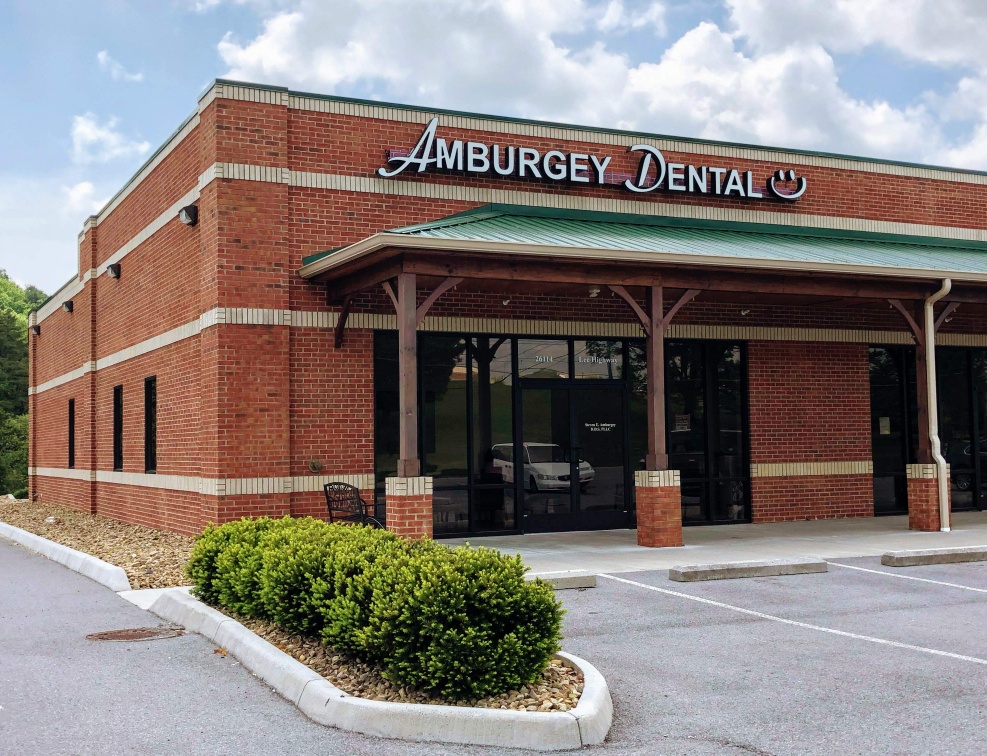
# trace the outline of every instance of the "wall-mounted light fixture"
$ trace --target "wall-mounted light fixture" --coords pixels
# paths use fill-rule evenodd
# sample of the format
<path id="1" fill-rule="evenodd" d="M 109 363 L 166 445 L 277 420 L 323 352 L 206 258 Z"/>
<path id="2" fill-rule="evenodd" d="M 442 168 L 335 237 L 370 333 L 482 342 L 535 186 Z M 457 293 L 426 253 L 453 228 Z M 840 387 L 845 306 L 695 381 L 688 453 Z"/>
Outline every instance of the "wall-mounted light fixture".
<path id="1" fill-rule="evenodd" d="M 749 315 L 750 311 L 749 309 L 743 309 L 739 312 L 742 316 L 746 316 Z"/>
<path id="2" fill-rule="evenodd" d="M 107 266 L 107 272 L 110 278 L 116 279 L 120 278 L 121 271 L 121 267 L 120 263 L 115 263 Z"/>
<path id="3" fill-rule="evenodd" d="M 30 330 L 33 335 L 38 336 L 40 335 L 41 330 L 41 326 L 37 324 L 35 325 L 30 326 Z"/>
<path id="4" fill-rule="evenodd" d="M 196 205 L 189 205 L 180 209 L 178 216 L 179 220 L 184 224 L 191 227 L 197 225 L 198 215 L 198 210 Z"/>
<path id="5" fill-rule="evenodd" d="M 63 302 L 62 306 L 63 310 L 69 313 L 73 312 L 74 306 L 72 299 L 67 301 Z"/>
<path id="6" fill-rule="evenodd" d="M 589 290 L 589 298 L 595 298 L 599 296 L 601 289 L 598 287 L 591 287 Z"/>
<path id="7" fill-rule="evenodd" d="M 510 304 L 510 298 L 507 298 L 502 301 L 502 303 L 505 307 L 506 306 Z"/>

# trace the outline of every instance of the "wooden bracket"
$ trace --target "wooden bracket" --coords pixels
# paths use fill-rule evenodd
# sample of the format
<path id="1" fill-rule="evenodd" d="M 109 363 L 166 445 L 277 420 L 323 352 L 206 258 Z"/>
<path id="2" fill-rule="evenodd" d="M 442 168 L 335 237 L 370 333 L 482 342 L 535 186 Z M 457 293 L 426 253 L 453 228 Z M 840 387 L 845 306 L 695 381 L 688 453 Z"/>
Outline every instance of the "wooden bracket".
<path id="1" fill-rule="evenodd" d="M 623 286 L 615 285 L 609 285 L 610 289 L 619 296 L 631 307 L 644 329 L 646 335 L 650 335 L 651 331 L 651 320 L 649 316 Z"/>
<path id="2" fill-rule="evenodd" d="M 392 281 L 386 281 L 381 284 L 385 291 L 389 296 L 396 311 L 399 309 L 398 296 Z"/>
<path id="3" fill-rule="evenodd" d="M 663 335 L 667 330 L 668 326 L 673 318 L 678 312 L 683 307 L 695 298 L 702 290 L 690 289 L 685 292 L 662 319 L 661 324 Z"/>
<path id="4" fill-rule="evenodd" d="M 334 341 L 334 345 L 336 349 L 340 349 L 343 345 L 345 328 L 348 317 L 351 310 L 353 296 L 351 295 L 345 297 L 339 317 L 335 328 Z"/>
<path id="5" fill-rule="evenodd" d="M 623 286 L 615 285 L 609 285 L 610 289 L 624 300 L 632 309 L 642 325 L 646 335 L 650 335 L 652 328 L 652 319 Z M 678 299 L 666 315 L 659 314 L 654 321 L 664 335 L 670 322 L 679 310 L 695 298 L 702 291 L 697 289 L 689 289 Z"/>
<path id="6" fill-rule="evenodd" d="M 416 310 L 416 326 L 421 325 L 428 311 L 434 303 L 439 297 L 450 289 L 462 282 L 463 278 L 459 277 L 447 277 L 439 284 Z"/>
<path id="7" fill-rule="evenodd" d="M 951 314 L 960 306 L 960 302 L 949 302 L 946 306 L 941 314 L 936 319 L 934 325 L 934 330 L 937 332 L 946 319 Z"/>
<path id="8" fill-rule="evenodd" d="M 889 303 L 898 310 L 905 319 L 909 326 L 917 345 L 924 346 L 924 335 L 912 315 L 905 307 L 899 299 L 888 299 Z"/>

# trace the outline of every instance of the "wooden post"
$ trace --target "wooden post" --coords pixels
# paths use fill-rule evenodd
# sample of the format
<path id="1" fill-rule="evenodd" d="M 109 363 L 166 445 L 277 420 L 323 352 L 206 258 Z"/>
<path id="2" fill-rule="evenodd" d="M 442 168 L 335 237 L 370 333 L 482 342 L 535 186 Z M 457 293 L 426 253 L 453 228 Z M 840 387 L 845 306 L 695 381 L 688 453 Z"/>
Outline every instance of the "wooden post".
<path id="1" fill-rule="evenodd" d="M 416 274 L 402 273 L 397 276 L 397 313 L 399 356 L 399 455 L 397 477 L 419 477 L 420 471 L 418 440 L 417 336 Z"/>
<path id="2" fill-rule="evenodd" d="M 663 287 L 652 285 L 649 289 L 649 325 L 646 344 L 648 437 L 648 449 L 646 459 L 646 470 L 668 470 L 668 459 L 666 445 L 665 384 L 664 336 L 665 332 L 663 300 Z"/>

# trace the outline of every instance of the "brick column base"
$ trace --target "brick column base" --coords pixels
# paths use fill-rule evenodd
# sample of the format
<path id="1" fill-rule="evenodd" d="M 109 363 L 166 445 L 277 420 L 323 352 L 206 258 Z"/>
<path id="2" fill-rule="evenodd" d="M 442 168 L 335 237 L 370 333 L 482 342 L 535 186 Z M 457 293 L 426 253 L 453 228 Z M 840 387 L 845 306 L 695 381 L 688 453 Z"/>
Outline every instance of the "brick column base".
<path id="1" fill-rule="evenodd" d="M 639 545 L 650 547 L 683 546 L 682 530 L 681 495 L 679 472 L 674 470 L 662 471 L 635 471 L 637 530 L 637 541 Z"/>
<path id="2" fill-rule="evenodd" d="M 906 466 L 909 528 L 913 530 L 926 531 L 939 531 L 941 527 L 939 509 L 938 486 L 938 467 L 933 464 L 910 464 Z M 949 496 L 949 507 L 951 513 L 951 490 Z M 946 527 L 950 527 L 950 523 L 946 522 Z"/>
<path id="3" fill-rule="evenodd" d="M 410 538 L 432 538 L 433 530 L 432 477 L 388 477 L 385 482 L 386 528 L 398 535 Z"/>

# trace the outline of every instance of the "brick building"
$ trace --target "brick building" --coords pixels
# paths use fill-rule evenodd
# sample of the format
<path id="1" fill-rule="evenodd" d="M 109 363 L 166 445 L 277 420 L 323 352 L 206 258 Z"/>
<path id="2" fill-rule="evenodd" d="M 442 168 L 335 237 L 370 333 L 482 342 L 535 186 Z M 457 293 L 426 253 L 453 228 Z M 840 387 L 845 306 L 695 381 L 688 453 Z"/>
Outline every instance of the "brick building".
<path id="1" fill-rule="evenodd" d="M 908 514 L 913 528 L 948 528 L 948 507 L 982 508 L 987 489 L 987 176 L 982 173 L 798 151 L 709 142 L 381 104 L 217 80 L 199 100 L 197 110 L 79 234 L 79 273 L 31 317 L 30 495 L 124 520 L 187 533 L 243 515 L 322 515 L 326 481 L 346 481 L 383 506 L 388 527 L 403 533 L 445 535 L 636 527 L 640 544 L 681 544 L 682 525 Z"/>

